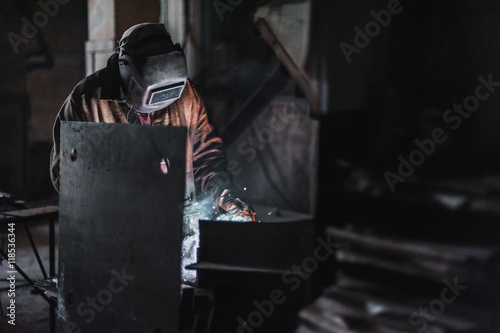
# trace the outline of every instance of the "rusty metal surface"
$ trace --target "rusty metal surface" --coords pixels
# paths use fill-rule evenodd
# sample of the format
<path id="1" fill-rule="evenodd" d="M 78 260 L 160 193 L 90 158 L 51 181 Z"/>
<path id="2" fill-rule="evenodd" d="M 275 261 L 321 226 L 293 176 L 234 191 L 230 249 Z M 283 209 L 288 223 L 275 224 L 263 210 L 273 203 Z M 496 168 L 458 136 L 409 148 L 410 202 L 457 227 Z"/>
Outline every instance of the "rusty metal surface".
<path id="1" fill-rule="evenodd" d="M 177 332 L 180 288 L 180 262 L 182 227 L 182 210 L 185 176 L 185 129 L 177 127 L 155 127 L 123 124 L 63 123 L 61 127 L 61 159 L 59 267 L 59 283 L 57 327 L 59 331 L 80 329 L 85 332 Z M 160 163 L 164 157 L 167 161 L 168 173 L 163 174 Z"/>

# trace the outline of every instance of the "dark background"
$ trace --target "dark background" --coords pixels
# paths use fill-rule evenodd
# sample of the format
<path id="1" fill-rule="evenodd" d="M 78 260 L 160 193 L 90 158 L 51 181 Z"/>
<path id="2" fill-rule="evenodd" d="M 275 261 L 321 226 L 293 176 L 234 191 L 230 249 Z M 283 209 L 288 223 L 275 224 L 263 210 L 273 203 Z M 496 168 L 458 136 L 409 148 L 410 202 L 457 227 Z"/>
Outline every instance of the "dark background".
<path id="1" fill-rule="evenodd" d="M 339 46 L 340 42 L 353 43 L 356 25 L 362 29 L 374 17 L 369 13 L 387 8 L 386 1 L 320 2 L 325 8 L 312 14 L 311 21 L 311 51 L 310 64 L 319 61 L 318 54 L 326 58 L 329 88 L 329 117 L 327 150 L 322 154 L 340 157 L 360 166 L 375 170 L 379 177 L 386 170 L 395 171 L 399 163 L 397 155 L 407 156 L 415 147 L 413 140 L 427 138 L 435 127 L 447 130 L 448 140 L 416 170 L 415 175 L 448 178 L 497 174 L 499 165 L 498 92 L 481 103 L 479 109 L 456 130 L 451 130 L 442 118 L 443 112 L 473 93 L 480 75 L 498 80 L 499 24 L 499 2 L 491 0 L 478 2 L 458 1 L 401 1 L 403 11 L 391 17 L 391 22 L 358 54 L 352 54 L 352 62 L 348 64 Z M 9 1 L 2 3 L 1 19 L 2 43 L 0 93 L 0 190 L 11 193 L 22 200 L 33 200 L 56 195 L 48 178 L 48 158 L 51 146 L 51 129 L 57 111 L 76 83 L 85 76 L 85 53 L 84 44 L 87 39 L 87 5 L 85 1 L 69 1 L 25 44 L 19 44 L 19 52 L 15 53 L 7 34 L 13 32 L 21 36 L 23 24 L 22 17 L 32 17 L 40 8 L 36 1 Z M 190 4 L 194 13 L 189 26 L 190 38 L 196 42 L 197 73 L 193 80 L 205 98 L 213 119 L 220 129 L 233 158 L 242 160 L 235 148 L 248 136 L 240 135 L 275 96 L 303 99 L 300 90 L 283 67 L 279 68 L 284 84 L 269 97 L 259 92 L 252 101 L 262 102 L 246 114 L 246 121 L 227 124 L 272 68 L 273 54 L 254 27 L 251 17 L 259 1 L 245 1 L 224 12 L 222 21 L 213 2 L 201 1 Z M 314 149 L 316 140 L 311 141 L 311 131 L 317 135 L 315 121 L 294 129 L 294 138 L 289 149 L 274 149 L 272 155 L 286 162 L 279 165 L 268 157 L 263 157 L 274 170 L 269 176 L 280 180 L 276 186 L 303 186 L 309 197 L 314 194 L 314 183 L 297 180 L 304 172 L 287 172 L 289 165 L 300 165 L 309 178 L 315 176 L 315 166 L 304 154 Z M 117 1 L 116 38 L 130 25 L 159 17 L 159 3 L 152 1 L 140 3 Z M 273 200 L 280 205 L 297 205 L 299 210 L 310 211 L 311 205 L 301 205 L 304 197 L 275 199 L 280 196 L 273 192 L 267 199 L 260 190 L 251 193 L 255 200 Z M 262 180 L 262 171 L 251 169 L 237 178 L 243 184 L 256 173 Z M 291 133 L 282 134 L 284 139 L 291 139 Z M 267 146 L 273 149 L 277 143 L 273 142 Z"/>

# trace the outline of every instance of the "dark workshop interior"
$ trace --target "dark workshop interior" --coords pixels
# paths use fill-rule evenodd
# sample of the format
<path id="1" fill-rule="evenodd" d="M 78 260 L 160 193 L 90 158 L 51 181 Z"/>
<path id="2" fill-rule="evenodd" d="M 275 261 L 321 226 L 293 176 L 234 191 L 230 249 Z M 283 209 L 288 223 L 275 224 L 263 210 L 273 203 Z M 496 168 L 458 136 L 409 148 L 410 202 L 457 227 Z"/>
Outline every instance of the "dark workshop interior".
<path id="1" fill-rule="evenodd" d="M 0 13 L 0 200 L 0 332 L 18 333 L 115 332 L 250 333 L 500 333 L 500 221 L 500 0 L 356 0 L 3 0 Z M 143 22 L 162 23 L 184 52 L 188 78 L 205 104 L 207 114 L 223 142 L 227 160 L 223 171 L 243 196 L 256 222 L 204 215 L 205 206 L 192 197 L 185 199 L 184 174 L 188 172 L 184 147 L 186 131 L 171 126 L 148 126 L 93 123 L 65 123 L 61 128 L 61 190 L 57 192 L 50 178 L 54 121 L 67 97 L 81 80 L 106 67 L 126 29 Z M 148 159 L 160 145 L 166 152 L 160 161 L 169 168 L 150 172 Z M 187 216 L 195 220 L 194 233 L 186 237 Z M 186 266 L 181 240 L 194 256 Z"/>

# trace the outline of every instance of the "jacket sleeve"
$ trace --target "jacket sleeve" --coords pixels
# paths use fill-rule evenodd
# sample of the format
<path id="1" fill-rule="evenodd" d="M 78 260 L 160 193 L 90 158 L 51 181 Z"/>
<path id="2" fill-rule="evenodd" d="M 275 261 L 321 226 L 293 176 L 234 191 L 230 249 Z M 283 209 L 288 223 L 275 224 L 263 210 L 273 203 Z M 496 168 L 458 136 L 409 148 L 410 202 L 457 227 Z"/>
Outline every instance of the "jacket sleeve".
<path id="1" fill-rule="evenodd" d="M 84 121 L 83 110 L 81 103 L 81 98 L 78 93 L 78 85 L 64 102 L 57 115 L 53 127 L 53 145 L 50 158 L 50 174 L 53 185 L 57 192 L 59 192 L 60 171 L 60 127 L 61 121 Z"/>
<path id="2" fill-rule="evenodd" d="M 193 170 L 197 193 L 201 194 L 202 197 L 208 197 L 212 199 L 212 204 L 219 207 L 223 213 L 228 213 L 237 215 L 244 218 L 247 221 L 255 221 L 255 214 L 251 205 L 246 199 L 243 192 L 236 188 L 231 175 L 227 170 L 227 160 L 222 141 L 215 127 L 210 122 L 203 102 L 193 88 L 194 94 L 199 105 L 197 116 L 193 117 L 197 120 L 191 127 L 191 135 L 193 139 Z"/>
<path id="3" fill-rule="evenodd" d="M 231 177 L 226 170 L 227 160 L 223 146 L 223 142 L 216 128 L 210 121 L 204 104 L 193 86 L 193 90 L 196 100 L 193 121 L 191 128 L 191 132 L 193 152 L 193 171 L 197 193 L 202 195 L 218 197 L 226 187 L 231 186 L 232 182 Z"/>

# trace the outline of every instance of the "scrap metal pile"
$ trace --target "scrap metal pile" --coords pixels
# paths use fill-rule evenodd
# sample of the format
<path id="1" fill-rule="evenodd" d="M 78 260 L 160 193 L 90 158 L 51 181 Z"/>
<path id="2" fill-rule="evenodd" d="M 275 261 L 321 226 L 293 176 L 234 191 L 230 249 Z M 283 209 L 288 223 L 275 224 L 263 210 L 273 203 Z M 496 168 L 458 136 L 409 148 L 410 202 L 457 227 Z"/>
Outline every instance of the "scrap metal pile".
<path id="1" fill-rule="evenodd" d="M 328 332 L 335 333 L 410 333 L 414 332 L 453 333 L 498 333 L 500 308 L 497 299 L 500 292 L 498 279 L 499 273 L 498 216 L 498 205 L 500 194 L 497 179 L 482 179 L 469 181 L 430 183 L 411 183 L 399 193 L 385 193 L 375 182 L 363 187 L 351 186 L 338 191 L 338 197 L 346 211 L 339 211 L 347 222 L 326 228 L 326 233 L 341 245 L 335 254 L 337 268 L 329 286 L 324 288 L 320 296 L 300 312 L 301 324 L 296 333 Z"/>

